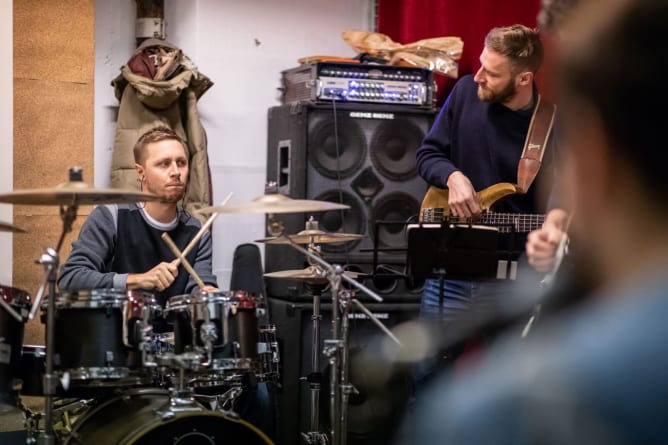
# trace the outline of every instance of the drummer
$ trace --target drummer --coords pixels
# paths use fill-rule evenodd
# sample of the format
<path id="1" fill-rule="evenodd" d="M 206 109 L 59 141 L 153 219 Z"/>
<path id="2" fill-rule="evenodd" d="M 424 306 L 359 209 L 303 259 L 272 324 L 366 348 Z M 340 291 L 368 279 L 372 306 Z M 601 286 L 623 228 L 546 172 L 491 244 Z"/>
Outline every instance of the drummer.
<path id="1" fill-rule="evenodd" d="M 160 236 L 167 232 L 181 252 L 198 233 L 201 225 L 199 220 L 185 211 L 179 203 L 184 196 L 189 174 L 188 153 L 183 140 L 172 130 L 164 126 L 158 126 L 143 134 L 134 147 L 135 168 L 143 191 L 159 196 L 160 200 L 126 204 L 100 205 L 95 207 L 81 228 L 78 239 L 72 243 L 72 250 L 66 262 L 62 266 L 57 285 L 61 291 L 74 291 L 107 288 L 148 291 L 154 294 L 157 301 L 164 307 L 169 297 L 198 291 L 217 291 L 217 282 L 212 270 L 212 248 L 210 232 L 205 232 L 197 246 L 186 255 L 187 260 L 206 286 L 200 290 L 195 281 L 177 261 L 174 254 Z"/>

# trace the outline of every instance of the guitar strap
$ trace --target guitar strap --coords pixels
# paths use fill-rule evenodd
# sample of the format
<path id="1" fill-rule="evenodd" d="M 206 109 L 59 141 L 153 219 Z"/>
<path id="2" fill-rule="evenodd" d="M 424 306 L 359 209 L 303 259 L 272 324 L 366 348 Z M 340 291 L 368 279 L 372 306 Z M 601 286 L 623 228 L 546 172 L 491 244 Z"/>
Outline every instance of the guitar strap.
<path id="1" fill-rule="evenodd" d="M 518 166 L 518 175 L 517 184 L 522 191 L 522 193 L 526 193 L 533 182 L 539 171 L 552 128 L 556 111 L 556 106 L 538 95 L 537 103 L 531 120 L 524 147 Z"/>

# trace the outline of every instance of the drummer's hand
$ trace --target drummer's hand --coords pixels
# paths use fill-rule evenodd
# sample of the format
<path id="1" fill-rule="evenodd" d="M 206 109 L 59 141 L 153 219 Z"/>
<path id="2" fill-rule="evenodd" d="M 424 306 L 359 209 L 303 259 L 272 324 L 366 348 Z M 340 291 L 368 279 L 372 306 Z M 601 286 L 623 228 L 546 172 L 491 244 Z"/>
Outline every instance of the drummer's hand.
<path id="1" fill-rule="evenodd" d="M 154 289 L 160 292 L 169 287 L 174 281 L 178 273 L 177 259 L 171 262 L 162 262 L 143 274 L 129 274 L 127 280 L 127 289 L 143 289 L 150 290 Z"/>
<path id="2" fill-rule="evenodd" d="M 209 285 L 205 285 L 204 287 L 200 288 L 200 291 L 203 292 L 218 292 L 219 290 L 217 287 Z"/>

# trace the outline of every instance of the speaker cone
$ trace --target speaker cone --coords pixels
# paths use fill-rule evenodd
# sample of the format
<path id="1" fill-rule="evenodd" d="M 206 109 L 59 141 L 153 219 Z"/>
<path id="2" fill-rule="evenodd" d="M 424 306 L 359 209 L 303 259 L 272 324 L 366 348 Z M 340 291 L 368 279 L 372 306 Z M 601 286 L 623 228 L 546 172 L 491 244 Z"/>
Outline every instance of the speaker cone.
<path id="1" fill-rule="evenodd" d="M 308 151 L 309 161 L 318 172 L 324 176 L 333 179 L 341 177 L 345 178 L 358 171 L 362 166 L 366 158 L 366 140 L 363 130 L 357 122 L 337 113 L 337 121 L 329 116 L 321 120 L 314 126 L 309 135 Z"/>
<path id="2" fill-rule="evenodd" d="M 378 200 L 372 212 L 372 219 L 370 222 L 369 232 L 373 238 L 375 236 L 374 225 L 380 221 L 382 222 L 378 228 L 378 244 L 379 248 L 406 248 L 405 224 L 417 216 L 421 204 L 412 196 L 402 192 L 396 192 L 385 195 Z M 388 252 L 387 254 L 405 256 L 405 252 Z"/>
<path id="3" fill-rule="evenodd" d="M 334 210 L 321 213 L 318 220 L 319 225 L 319 229 L 331 233 L 342 233 L 363 234 L 367 223 L 364 216 L 365 212 L 361 203 L 354 195 L 346 191 L 330 190 L 321 194 L 313 199 L 318 200 L 340 203 L 350 206 L 350 209 L 340 210 Z M 348 252 L 356 247 L 362 241 L 361 239 L 342 243 L 327 243 L 321 245 L 323 252 L 334 253 L 341 253 Z"/>
<path id="4" fill-rule="evenodd" d="M 417 175 L 415 157 L 416 150 L 419 146 L 424 136 L 423 132 L 414 121 L 404 118 L 400 118 L 390 121 L 384 121 L 375 129 L 370 148 L 371 159 L 375 167 L 383 176 L 396 181 L 402 181 L 410 179 Z"/>

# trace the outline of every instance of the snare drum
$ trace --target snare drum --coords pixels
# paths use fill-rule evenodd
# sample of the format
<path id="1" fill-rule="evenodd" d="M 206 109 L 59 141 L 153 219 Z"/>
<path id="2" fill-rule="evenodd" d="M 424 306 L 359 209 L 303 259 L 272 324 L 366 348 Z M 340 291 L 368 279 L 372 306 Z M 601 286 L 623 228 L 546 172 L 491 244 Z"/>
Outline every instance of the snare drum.
<path id="1" fill-rule="evenodd" d="M 0 306 L 0 412 L 7 409 L 12 409 L 16 403 L 16 394 L 14 390 L 14 381 L 18 376 L 18 371 L 25 326 L 23 322 L 15 319 L 4 307 Z M 22 290 L 10 287 L 0 286 L 0 298 L 25 319 L 30 311 L 31 303 L 29 294 Z"/>
<path id="2" fill-rule="evenodd" d="M 109 289 L 97 289 L 95 290 L 60 293 L 55 301 L 54 328 L 54 367 L 58 373 L 68 375 L 73 388 L 91 386 L 111 386 L 139 384 L 144 383 L 144 378 L 139 345 L 143 338 L 143 330 L 159 313 L 160 307 L 152 294 L 140 291 Z"/>
<path id="3" fill-rule="evenodd" d="M 206 339 L 208 334 L 211 344 L 212 354 L 203 365 L 192 374 L 189 383 L 193 386 L 217 386 L 248 373 L 259 374 L 262 368 L 258 347 L 260 331 L 258 325 L 256 309 L 258 299 L 254 294 L 243 291 L 228 291 L 226 292 L 202 292 L 190 295 L 179 295 L 169 299 L 165 311 L 165 317 L 174 327 L 175 353 L 180 354 L 186 352 L 196 352 L 205 354 L 207 350 Z"/>

